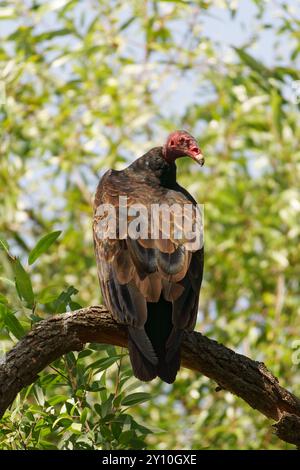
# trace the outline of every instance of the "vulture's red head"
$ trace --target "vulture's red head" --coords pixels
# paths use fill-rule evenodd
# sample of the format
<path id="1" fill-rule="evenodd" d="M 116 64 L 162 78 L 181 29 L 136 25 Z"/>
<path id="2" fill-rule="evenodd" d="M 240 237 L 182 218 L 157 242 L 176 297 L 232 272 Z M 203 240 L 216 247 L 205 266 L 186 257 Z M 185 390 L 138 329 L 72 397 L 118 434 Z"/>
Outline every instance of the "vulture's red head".
<path id="1" fill-rule="evenodd" d="M 204 158 L 195 138 L 185 131 L 181 130 L 176 130 L 169 135 L 165 144 L 163 148 L 163 153 L 165 160 L 170 163 L 175 161 L 178 157 L 188 156 L 194 160 L 202 166 L 204 163 Z"/>

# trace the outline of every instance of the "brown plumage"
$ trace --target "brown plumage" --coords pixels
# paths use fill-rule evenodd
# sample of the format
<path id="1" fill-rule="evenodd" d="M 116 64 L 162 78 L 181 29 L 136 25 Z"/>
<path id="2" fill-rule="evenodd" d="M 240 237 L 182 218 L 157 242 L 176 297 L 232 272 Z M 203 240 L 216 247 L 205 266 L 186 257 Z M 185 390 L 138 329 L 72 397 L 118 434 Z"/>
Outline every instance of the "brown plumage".
<path id="1" fill-rule="evenodd" d="M 117 322 L 127 325 L 130 358 L 135 376 L 141 380 L 148 381 L 158 376 L 166 382 L 173 383 L 180 365 L 180 347 L 183 330 L 193 330 L 196 320 L 203 269 L 203 247 L 195 248 L 189 244 L 184 231 L 180 239 L 174 235 L 179 223 L 175 216 L 171 217 L 170 232 L 165 234 L 163 225 L 164 215 L 160 213 L 156 219 L 158 226 L 158 235 L 155 239 L 151 234 L 151 223 L 150 218 L 153 204 L 176 204 L 180 207 L 189 203 L 193 209 L 189 217 L 196 223 L 196 202 L 189 193 L 176 182 L 176 157 L 189 156 L 202 165 L 204 161 L 195 139 L 184 131 L 176 131 L 169 136 L 165 146 L 153 148 L 123 171 L 109 170 L 100 181 L 95 195 L 93 233 L 100 285 L 105 303 Z M 99 236 L 99 223 L 103 231 L 108 230 L 107 213 L 99 213 L 99 207 L 103 204 L 111 204 L 115 209 L 119 209 L 119 196 L 127 196 L 128 222 L 133 222 L 139 216 L 138 230 L 142 226 L 146 226 L 146 236 L 137 239 L 130 233 L 124 236 L 117 220 L 116 226 L 116 238 Z M 136 204 L 143 204 L 148 213 L 129 214 Z"/>

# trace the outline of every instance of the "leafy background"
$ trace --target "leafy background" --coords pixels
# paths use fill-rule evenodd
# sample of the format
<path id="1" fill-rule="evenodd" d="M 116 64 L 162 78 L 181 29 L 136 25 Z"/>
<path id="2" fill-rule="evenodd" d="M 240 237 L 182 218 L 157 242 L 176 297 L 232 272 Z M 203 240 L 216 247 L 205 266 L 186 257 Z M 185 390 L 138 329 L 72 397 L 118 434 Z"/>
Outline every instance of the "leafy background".
<path id="1" fill-rule="evenodd" d="M 162 144 L 168 132 L 177 128 L 185 128 L 198 138 L 206 158 L 206 166 L 203 171 L 188 161 L 179 161 L 179 179 L 205 206 L 205 277 L 202 289 L 197 329 L 238 351 L 265 363 L 289 390 L 300 394 L 299 367 L 293 357 L 294 340 L 299 340 L 300 315 L 299 288 L 300 194 L 299 105 L 297 101 L 300 44 L 299 37 L 300 13 L 294 1 L 127 0 L 52 0 L 0 1 L 0 83 L 2 92 L 0 110 L 0 231 L 0 330 L 2 355 L 36 322 L 53 314 L 100 302 L 100 297 L 91 237 L 91 201 L 99 176 L 109 167 L 121 168 L 153 146 Z M 144 385 L 132 377 L 126 350 L 91 343 L 83 352 L 69 354 L 54 363 L 41 373 L 37 382 L 23 391 L 5 415 L 0 428 L 0 448 L 5 449 L 89 449 L 165 448 L 172 449 L 280 449 L 289 447 L 272 435 L 268 420 L 225 391 L 216 392 L 214 382 L 182 368 L 174 385 L 163 384 L 158 380 Z"/>

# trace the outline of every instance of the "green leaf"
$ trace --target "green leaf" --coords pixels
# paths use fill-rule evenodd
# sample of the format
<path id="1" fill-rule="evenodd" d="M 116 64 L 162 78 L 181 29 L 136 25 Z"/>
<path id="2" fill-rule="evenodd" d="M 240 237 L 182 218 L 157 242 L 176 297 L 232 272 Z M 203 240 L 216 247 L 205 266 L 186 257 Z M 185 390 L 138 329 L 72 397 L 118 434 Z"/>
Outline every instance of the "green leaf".
<path id="1" fill-rule="evenodd" d="M 282 110 L 282 98 L 280 94 L 278 93 L 276 89 L 273 89 L 271 95 L 271 105 L 272 109 L 273 119 L 274 128 L 278 138 L 280 139 L 282 135 L 282 123 L 284 118 Z"/>
<path id="2" fill-rule="evenodd" d="M 124 445 L 126 445 L 126 447 L 128 447 L 130 440 L 134 437 L 135 433 L 134 430 L 127 430 L 123 432 L 119 439 L 120 443 Z"/>
<path id="3" fill-rule="evenodd" d="M 51 397 L 47 400 L 50 405 L 53 406 L 57 404 L 66 402 L 68 398 L 67 396 L 63 395 L 56 395 L 53 397 Z"/>
<path id="4" fill-rule="evenodd" d="M 4 250 L 4 251 L 8 252 L 9 248 L 9 247 L 8 243 L 4 237 L 0 234 L 0 250 Z"/>
<path id="5" fill-rule="evenodd" d="M 43 320 L 43 318 L 35 314 L 31 314 L 30 316 L 30 320 L 31 319 L 33 323 L 36 323 Z"/>
<path id="6" fill-rule="evenodd" d="M 77 361 L 74 353 L 72 351 L 64 355 L 68 368 L 72 369 L 76 367 L 76 363 Z"/>
<path id="7" fill-rule="evenodd" d="M 24 329 L 17 318 L 15 316 L 11 310 L 9 309 L 5 303 L 0 302 L 0 316 L 2 319 L 4 324 L 9 331 L 18 339 L 20 339 L 25 334 L 25 330 Z"/>
<path id="8" fill-rule="evenodd" d="M 17 318 L 11 313 L 7 313 L 4 318 L 4 322 L 9 331 L 18 339 L 20 339 L 25 335 L 25 331 L 24 329 Z"/>
<path id="9" fill-rule="evenodd" d="M 42 304 L 46 304 L 55 301 L 56 298 L 57 300 L 59 288 L 61 286 L 55 285 L 50 285 L 42 289 L 42 290 L 36 297 L 37 301 Z"/>
<path id="10" fill-rule="evenodd" d="M 132 22 L 136 20 L 136 16 L 133 16 L 131 17 L 122 24 L 119 29 L 120 32 L 124 30 L 129 27 Z"/>
<path id="11" fill-rule="evenodd" d="M 76 434 L 81 434 L 82 426 L 82 424 L 80 423 L 73 422 L 70 428 L 71 431 Z"/>
<path id="12" fill-rule="evenodd" d="M 99 381 L 98 381 L 100 386 L 103 386 L 103 390 L 100 390 L 100 394 L 101 402 L 103 403 L 107 398 L 106 380 L 106 370 L 105 370 L 102 375 Z"/>
<path id="13" fill-rule="evenodd" d="M 122 406 L 131 406 L 148 401 L 151 397 L 152 396 L 148 393 L 140 392 L 136 392 L 124 398 L 121 403 Z"/>
<path id="14" fill-rule="evenodd" d="M 111 413 L 113 403 L 114 395 L 112 394 L 110 394 L 107 400 L 103 403 L 102 402 L 101 409 L 101 414 L 102 418 L 108 417 L 106 416 Z"/>
<path id="15" fill-rule="evenodd" d="M 13 271 L 14 269 L 15 280 L 16 286 L 20 299 L 24 299 L 27 303 L 30 308 L 32 308 L 34 303 L 34 295 L 30 278 L 29 274 L 25 270 L 17 257 L 12 260 Z"/>
<path id="16" fill-rule="evenodd" d="M 46 235 L 39 240 L 36 245 L 32 250 L 29 255 L 28 260 L 29 265 L 33 264 L 36 260 L 38 258 L 44 253 L 48 250 L 48 249 L 55 241 L 58 238 L 62 232 L 60 231 L 54 231 Z"/>
<path id="17" fill-rule="evenodd" d="M 274 77 L 280 80 L 284 81 L 284 79 L 287 75 L 291 77 L 295 80 L 299 80 L 300 79 L 300 75 L 299 71 L 294 69 L 290 67 L 281 67 L 279 66 L 274 69 Z"/>
<path id="18" fill-rule="evenodd" d="M 85 423 L 89 412 L 89 408 L 85 407 L 82 412 L 80 416 L 80 420 L 81 424 L 84 424 Z"/>
<path id="19" fill-rule="evenodd" d="M 261 63 L 261 62 L 254 58 L 248 53 L 241 48 L 234 47 L 234 49 L 237 53 L 242 61 L 247 65 L 253 70 L 255 71 L 265 78 L 272 76 L 271 71 Z"/>
<path id="20" fill-rule="evenodd" d="M 63 313 L 71 300 L 71 296 L 77 294 L 78 290 L 72 286 L 69 286 L 67 290 L 62 292 L 54 302 L 54 309 L 56 313 Z"/>
<path id="21" fill-rule="evenodd" d="M 86 391 L 93 392 L 97 392 L 101 391 L 106 390 L 104 386 L 100 385 L 99 386 L 99 381 L 95 381 L 89 386 L 88 384 L 86 387 Z"/>
<path id="22" fill-rule="evenodd" d="M 39 405 L 44 406 L 45 402 L 45 397 L 43 389 L 40 386 L 36 384 L 33 390 L 34 390 L 34 394 Z"/>
<path id="23" fill-rule="evenodd" d="M 4 295 L 0 293 L 0 304 L 7 304 L 8 302 L 8 301 Z"/>
<path id="24" fill-rule="evenodd" d="M 89 365 L 87 369 L 91 368 L 97 370 L 97 373 L 106 369 L 107 369 L 113 364 L 119 360 L 122 356 L 123 355 L 117 355 L 117 356 L 105 358 L 100 359 L 96 361 Z"/>
<path id="25" fill-rule="evenodd" d="M 53 428 L 57 427 L 58 426 L 65 428 L 65 430 L 69 428 L 72 424 L 73 420 L 66 414 L 63 414 L 63 415 L 59 417 L 55 420 L 53 424 Z"/>
<path id="26" fill-rule="evenodd" d="M 78 360 L 88 356 L 94 353 L 93 352 L 93 351 L 89 349 L 85 349 L 85 350 L 79 352 L 78 356 Z"/>
<path id="27" fill-rule="evenodd" d="M 44 32 L 40 34 L 34 36 L 35 41 L 38 42 L 54 39 L 52 38 L 59 36 L 63 36 L 67 35 L 72 34 L 72 31 L 71 30 L 67 28 L 62 28 L 64 29 L 53 30 Z"/>
<path id="28" fill-rule="evenodd" d="M 100 404 L 96 403 L 94 406 L 94 408 L 96 412 L 99 416 L 102 416 L 102 409 Z"/>
<path id="29" fill-rule="evenodd" d="M 122 430 L 122 428 L 118 422 L 113 422 L 111 425 L 111 427 L 112 433 L 115 439 L 118 440 L 121 434 Z"/>
<path id="30" fill-rule="evenodd" d="M 69 302 L 69 306 L 71 310 L 71 311 L 75 311 L 80 309 L 82 308 L 82 304 L 81 306 L 78 302 L 71 301 Z"/>

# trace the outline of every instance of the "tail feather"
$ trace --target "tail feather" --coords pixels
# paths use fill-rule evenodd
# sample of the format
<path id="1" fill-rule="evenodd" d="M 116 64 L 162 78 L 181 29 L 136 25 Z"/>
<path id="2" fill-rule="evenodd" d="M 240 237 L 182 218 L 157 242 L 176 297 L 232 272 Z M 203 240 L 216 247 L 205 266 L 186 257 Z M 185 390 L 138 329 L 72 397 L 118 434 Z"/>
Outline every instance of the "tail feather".
<path id="1" fill-rule="evenodd" d="M 131 363 L 134 375 L 140 380 L 148 382 L 154 379 L 157 375 L 157 365 L 152 363 L 142 354 L 140 350 L 137 346 L 129 333 L 128 340 L 128 346 L 130 358 Z"/>
<path id="2" fill-rule="evenodd" d="M 157 370 L 157 374 L 161 379 L 162 380 L 170 384 L 174 382 L 176 378 L 177 373 L 180 368 L 180 345 L 173 356 L 171 360 L 167 361 L 167 359 L 165 358 L 160 358 Z"/>
<path id="3" fill-rule="evenodd" d="M 172 317 L 172 312 L 173 306 L 171 302 L 167 301 L 161 296 L 157 303 L 147 303 L 147 321 L 145 325 L 145 330 L 150 340 L 158 359 L 157 374 L 162 380 L 168 383 L 173 383 L 180 366 L 180 349 L 182 334 L 182 332 L 174 328 Z"/>
<path id="4" fill-rule="evenodd" d="M 173 328 L 169 337 L 168 338 L 166 345 L 166 361 L 169 362 L 174 359 L 173 358 L 180 350 L 183 334 L 183 330 L 179 330 L 175 328 Z"/>
<path id="5" fill-rule="evenodd" d="M 147 302 L 147 321 L 144 328 L 140 328 L 128 327 L 128 345 L 131 362 L 134 374 L 137 378 L 143 381 L 149 381 L 158 376 L 164 381 L 168 383 L 173 383 L 180 367 L 180 350 L 183 331 L 176 329 L 173 324 L 172 319 L 172 303 L 161 297 L 158 302 L 153 303 Z"/>
<path id="6" fill-rule="evenodd" d="M 144 328 L 128 327 L 129 336 L 131 340 L 139 351 L 151 364 L 156 365 L 158 364 L 158 359 L 156 353 L 150 340 L 146 333 Z"/>

